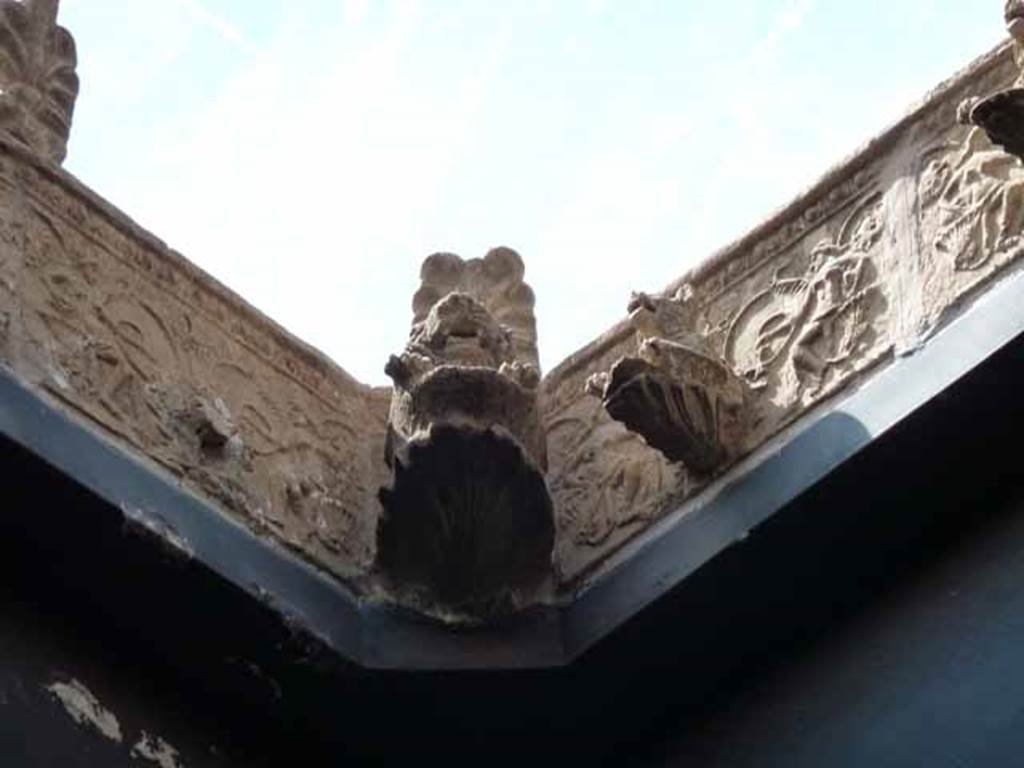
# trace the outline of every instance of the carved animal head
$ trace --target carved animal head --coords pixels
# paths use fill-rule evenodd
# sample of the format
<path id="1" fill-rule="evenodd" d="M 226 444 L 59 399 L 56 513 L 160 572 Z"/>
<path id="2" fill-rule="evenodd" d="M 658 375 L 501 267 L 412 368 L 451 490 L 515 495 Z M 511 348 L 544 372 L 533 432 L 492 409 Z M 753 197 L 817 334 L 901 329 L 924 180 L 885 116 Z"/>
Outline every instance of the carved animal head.
<path id="1" fill-rule="evenodd" d="M 486 311 L 496 324 L 507 330 L 513 356 L 520 362 L 538 366 L 536 335 L 536 324 L 533 311 L 535 301 L 533 292 L 523 279 L 525 270 L 521 257 L 510 248 L 497 248 L 490 251 L 484 258 L 465 260 L 451 253 L 439 253 L 426 258 L 421 271 L 421 285 L 413 300 L 414 323 L 423 323 L 436 305 L 451 294 L 462 294 L 471 298 Z"/>
<path id="2" fill-rule="evenodd" d="M 652 295 L 644 293 L 634 293 L 628 306 L 630 321 L 640 341 L 652 338 L 665 338 L 684 343 L 695 343 L 699 335 L 699 326 L 698 309 L 693 298 L 693 289 L 688 283 L 684 283 L 669 295 Z"/>
<path id="3" fill-rule="evenodd" d="M 482 303 L 466 293 L 454 292 L 444 297 L 433 306 L 424 321 L 416 326 L 413 335 L 413 343 L 426 348 L 435 355 L 448 362 L 495 367 L 512 360 L 511 350 L 512 346 L 511 335 L 507 329 L 497 323 Z"/>

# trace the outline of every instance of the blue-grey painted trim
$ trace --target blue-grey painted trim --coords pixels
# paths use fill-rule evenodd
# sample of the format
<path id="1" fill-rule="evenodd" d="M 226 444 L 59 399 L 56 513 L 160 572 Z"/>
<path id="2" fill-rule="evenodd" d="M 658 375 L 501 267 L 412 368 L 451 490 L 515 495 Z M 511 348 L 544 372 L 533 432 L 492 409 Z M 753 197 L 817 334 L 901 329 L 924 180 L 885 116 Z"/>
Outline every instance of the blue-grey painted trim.
<path id="1" fill-rule="evenodd" d="M 358 655 L 360 639 L 358 610 L 352 597 L 339 585 L 321 575 L 311 567 L 263 541 L 181 488 L 161 472 L 146 466 L 49 404 L 24 386 L 10 372 L 0 369 L 0 432 L 121 511 L 127 521 L 166 539 L 172 546 L 203 564 L 250 594 L 303 623 L 346 655 Z"/>
<path id="2" fill-rule="evenodd" d="M 57 409 L 25 387 L 9 372 L 0 368 L 0 432 L 118 509 L 128 522 L 145 529 L 262 602 L 294 624 L 303 627 L 348 660 L 374 668 L 514 668 L 558 665 L 562 659 L 555 610 L 549 609 L 524 616 L 508 629 L 480 631 L 458 635 L 443 631 L 440 626 L 376 606 L 362 605 L 338 582 L 239 525 L 202 500 L 178 487 L 168 475 L 144 464 Z"/>
<path id="3" fill-rule="evenodd" d="M 1024 332 L 1024 276 L 1016 275 L 998 285 L 915 354 L 880 370 L 863 386 L 798 427 L 776 452 L 752 468 L 738 467 L 711 499 L 692 501 L 629 549 L 627 557 L 564 607 L 541 607 L 498 627 L 454 631 L 385 606 L 361 602 L 342 585 L 291 554 L 252 533 L 176 483 L 169 475 L 131 456 L 21 384 L 12 373 L 0 369 L 0 432 L 116 507 L 131 522 L 154 531 L 217 574 L 310 631 L 347 660 L 375 669 L 518 669 L 555 667 L 567 664 L 784 507 L 870 443 Z"/>

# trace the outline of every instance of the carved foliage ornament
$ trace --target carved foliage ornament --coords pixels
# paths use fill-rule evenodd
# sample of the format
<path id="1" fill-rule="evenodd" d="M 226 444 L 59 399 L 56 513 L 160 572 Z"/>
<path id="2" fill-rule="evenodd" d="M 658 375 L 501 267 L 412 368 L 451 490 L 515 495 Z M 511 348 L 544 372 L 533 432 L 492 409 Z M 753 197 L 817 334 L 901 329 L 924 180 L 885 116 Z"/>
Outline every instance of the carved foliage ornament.
<path id="1" fill-rule="evenodd" d="M 9 136 L 27 146 L 43 158 L 58 163 L 64 160 L 79 83 L 75 70 L 77 64 L 75 44 L 69 32 L 56 24 L 59 0 L 0 0 L 0 127 Z"/>
<path id="2" fill-rule="evenodd" d="M 378 567 L 399 598 L 435 615 L 472 617 L 508 611 L 525 600 L 549 572 L 554 533 L 553 512 L 544 477 L 546 450 L 539 419 L 537 389 L 539 382 L 532 290 L 523 282 L 524 269 L 520 256 L 508 248 L 498 248 L 482 259 L 466 261 L 449 253 L 428 257 L 422 269 L 422 284 L 414 300 L 414 322 L 405 351 L 391 358 L 385 370 L 394 382 L 385 459 L 393 472 L 390 486 L 380 491 L 383 513 L 378 529 Z"/>

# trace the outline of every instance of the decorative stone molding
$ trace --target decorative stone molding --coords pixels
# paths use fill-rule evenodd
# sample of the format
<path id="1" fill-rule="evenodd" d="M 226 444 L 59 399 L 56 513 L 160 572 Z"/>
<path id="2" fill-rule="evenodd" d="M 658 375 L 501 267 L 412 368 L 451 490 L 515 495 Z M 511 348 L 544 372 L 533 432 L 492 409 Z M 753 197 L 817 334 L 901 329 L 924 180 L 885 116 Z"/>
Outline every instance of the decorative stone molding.
<path id="1" fill-rule="evenodd" d="M 77 64 L 75 44 L 70 32 L 57 25 L 59 0 L 0 0 L 0 130 L 31 149 L 43 158 L 58 164 L 65 158 L 79 82 L 75 71 Z"/>
<path id="2" fill-rule="evenodd" d="M 549 572 L 554 531 L 552 506 L 545 483 L 546 446 L 540 426 L 537 393 L 539 382 L 533 292 L 523 281 L 524 269 L 520 256 L 508 248 L 497 248 L 481 259 L 465 261 L 451 254 L 435 254 L 423 263 L 421 287 L 414 298 L 414 323 L 406 350 L 389 360 L 386 371 L 394 382 L 385 459 L 394 474 L 390 486 L 381 490 L 383 511 L 378 528 L 378 565 L 393 591 L 422 610 L 449 616 L 477 616 L 505 612 L 528 600 Z"/>

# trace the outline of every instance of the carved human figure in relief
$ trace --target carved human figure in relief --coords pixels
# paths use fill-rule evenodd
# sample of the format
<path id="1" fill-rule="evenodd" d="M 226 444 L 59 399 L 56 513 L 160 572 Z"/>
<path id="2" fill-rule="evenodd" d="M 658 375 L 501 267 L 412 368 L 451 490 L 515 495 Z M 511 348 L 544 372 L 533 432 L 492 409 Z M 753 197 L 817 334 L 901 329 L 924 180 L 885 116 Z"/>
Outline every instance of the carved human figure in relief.
<path id="1" fill-rule="evenodd" d="M 58 163 L 64 160 L 79 83 L 75 70 L 77 63 L 74 40 L 67 30 L 56 25 L 59 0 L 0 0 L 0 130 L 30 148 L 42 157 Z"/>
<path id="2" fill-rule="evenodd" d="M 791 364 L 800 388 L 798 393 L 817 394 L 826 383 L 831 370 L 847 363 L 855 357 L 870 326 L 871 298 L 875 291 L 874 272 L 870 255 L 881 239 L 883 231 L 882 206 L 876 195 L 861 202 L 845 221 L 836 236 L 819 242 L 812 250 L 806 267 L 800 275 L 786 276 L 785 266 L 777 271 L 766 288 L 751 298 L 732 319 L 725 344 L 725 357 L 754 389 L 765 387 L 772 376 L 779 380 L 786 365 Z"/>
<path id="3" fill-rule="evenodd" d="M 636 356 L 619 360 L 608 373 L 597 373 L 587 382 L 587 392 L 602 398 L 608 414 L 642 437 L 671 461 L 680 462 L 698 474 L 711 473 L 734 454 L 741 435 L 748 387 L 710 348 L 699 326 L 699 315 L 691 286 L 684 285 L 668 295 L 635 294 L 629 304 L 630 320 L 637 334 L 638 348 Z"/>
<path id="4" fill-rule="evenodd" d="M 883 223 L 875 211 L 871 211 L 860 221 L 849 243 L 823 242 L 813 249 L 809 269 L 807 304 L 808 320 L 794 343 L 793 363 L 799 379 L 812 382 L 812 392 L 822 384 L 830 367 L 844 363 L 855 351 L 864 327 L 865 292 L 870 289 L 865 280 L 867 262 L 866 255 L 880 238 Z"/>
<path id="5" fill-rule="evenodd" d="M 931 242 L 936 251 L 949 257 L 958 271 L 971 271 L 984 267 L 996 254 L 1012 250 L 1020 246 L 1024 219 L 1024 167 L 1019 159 L 993 146 L 981 128 L 972 128 L 958 148 L 950 154 L 944 147 L 937 148 L 940 156 L 928 161 L 920 181 L 922 210 L 934 216 L 936 222 Z"/>
<path id="6" fill-rule="evenodd" d="M 554 533 L 553 511 L 545 482 L 546 440 L 540 426 L 538 399 L 539 376 L 532 291 L 525 283 L 522 259 L 511 249 L 497 248 L 481 259 L 465 260 L 451 254 L 435 254 L 423 263 L 421 287 L 413 300 L 414 320 L 406 350 L 390 359 L 385 370 L 394 382 L 385 454 L 393 475 L 389 486 L 380 490 L 383 513 L 378 529 L 378 568 L 398 599 L 432 616 L 479 619 L 510 611 L 527 601 L 550 572 Z"/>

